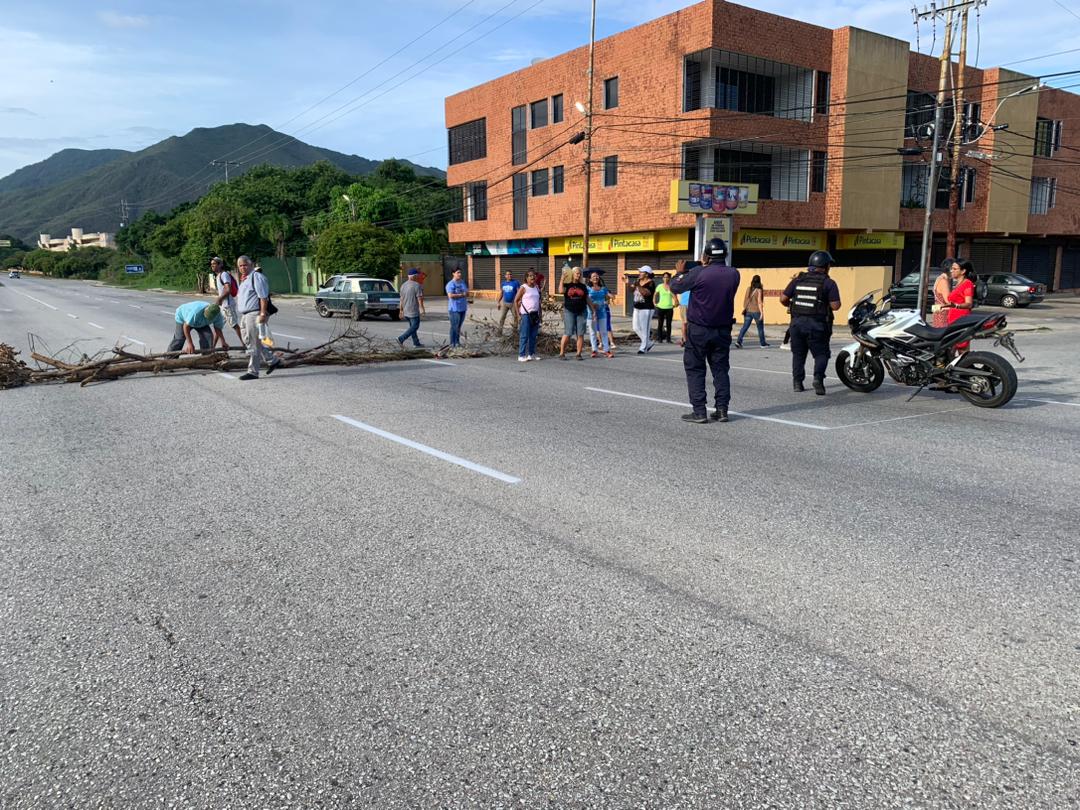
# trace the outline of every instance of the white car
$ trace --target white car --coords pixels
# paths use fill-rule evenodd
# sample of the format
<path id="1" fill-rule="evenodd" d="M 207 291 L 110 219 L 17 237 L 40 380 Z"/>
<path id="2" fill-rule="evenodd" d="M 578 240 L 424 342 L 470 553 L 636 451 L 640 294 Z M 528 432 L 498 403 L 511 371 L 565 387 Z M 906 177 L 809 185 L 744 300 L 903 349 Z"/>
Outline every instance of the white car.
<path id="1" fill-rule="evenodd" d="M 10 279 L 17 279 L 21 278 L 20 271 L 13 269 L 9 270 L 8 277 Z"/>

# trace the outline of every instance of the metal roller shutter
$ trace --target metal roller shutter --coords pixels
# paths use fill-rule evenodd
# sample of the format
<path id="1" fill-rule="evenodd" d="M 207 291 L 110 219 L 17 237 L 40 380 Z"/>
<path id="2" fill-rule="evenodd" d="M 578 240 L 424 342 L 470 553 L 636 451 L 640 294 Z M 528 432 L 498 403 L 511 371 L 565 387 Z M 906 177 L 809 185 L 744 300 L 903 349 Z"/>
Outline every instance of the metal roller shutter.
<path id="1" fill-rule="evenodd" d="M 471 286 L 473 290 L 484 291 L 494 290 L 496 286 L 496 257 L 474 256 L 472 260 L 472 273 Z"/>
<path id="2" fill-rule="evenodd" d="M 618 259 L 616 254 L 590 254 L 589 259 L 589 264 L 590 268 L 603 271 L 605 278 L 613 278 L 618 266 Z M 561 269 L 565 259 L 569 258 L 570 262 L 572 266 L 579 266 L 581 262 L 581 256 L 579 255 L 561 256 L 556 256 L 556 267 Z"/>
<path id="3" fill-rule="evenodd" d="M 1080 248 L 1066 248 L 1062 253 L 1062 264 L 1059 289 L 1075 289 L 1080 288 Z"/>
<path id="4" fill-rule="evenodd" d="M 1030 245 L 1022 244 L 1019 248 L 1017 264 L 1017 273 L 1045 285 L 1048 291 L 1052 289 L 1056 248 L 1046 245 Z"/>
<path id="5" fill-rule="evenodd" d="M 526 256 L 502 256 L 500 263 L 502 272 L 510 270 L 514 278 L 523 282 L 527 272 L 531 269 L 546 276 L 549 275 L 549 260 L 547 256 L 534 255 Z"/>
<path id="6" fill-rule="evenodd" d="M 1012 259 L 1013 245 L 1009 244 L 975 242 L 972 247 L 971 259 L 975 266 L 976 273 L 981 275 L 1012 272 Z"/>

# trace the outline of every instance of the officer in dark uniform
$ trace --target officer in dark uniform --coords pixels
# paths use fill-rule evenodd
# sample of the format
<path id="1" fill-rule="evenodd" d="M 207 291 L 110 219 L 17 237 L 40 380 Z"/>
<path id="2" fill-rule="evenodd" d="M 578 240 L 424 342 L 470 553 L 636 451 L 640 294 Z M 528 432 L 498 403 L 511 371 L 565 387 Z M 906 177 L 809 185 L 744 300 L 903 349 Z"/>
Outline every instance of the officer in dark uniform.
<path id="1" fill-rule="evenodd" d="M 705 256 L 709 263 L 689 270 L 675 277 L 669 286 L 676 295 L 689 291 L 691 295 L 686 315 L 687 327 L 683 360 L 692 412 L 681 416 L 684 421 L 706 424 L 709 420 L 705 379 L 707 365 L 712 370 L 715 393 L 715 409 L 712 414 L 713 421 L 727 422 L 730 397 L 729 358 L 734 318 L 734 300 L 740 281 L 739 271 L 727 265 L 727 247 L 722 239 L 714 238 L 708 242 Z"/>
<path id="2" fill-rule="evenodd" d="M 781 296 L 781 305 L 790 306 L 791 316 L 790 334 L 793 368 L 793 387 L 796 392 L 804 392 L 805 366 L 808 349 L 814 359 L 813 389 L 817 395 L 825 395 L 826 391 L 824 383 L 830 352 L 829 343 L 832 331 L 833 313 L 841 307 L 839 290 L 836 283 L 827 275 L 835 259 L 826 251 L 816 251 L 810 257 L 808 271 L 789 283 Z"/>

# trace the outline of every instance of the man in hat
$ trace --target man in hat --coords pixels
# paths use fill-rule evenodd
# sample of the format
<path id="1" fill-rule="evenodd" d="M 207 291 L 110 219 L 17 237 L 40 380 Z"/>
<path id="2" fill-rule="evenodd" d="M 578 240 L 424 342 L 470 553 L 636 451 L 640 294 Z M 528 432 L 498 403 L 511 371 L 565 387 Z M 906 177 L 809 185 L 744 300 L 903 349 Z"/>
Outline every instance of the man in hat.
<path id="1" fill-rule="evenodd" d="M 633 329 L 641 341 L 638 354 L 644 354 L 652 349 L 653 345 L 650 339 L 651 322 L 654 310 L 654 301 L 655 289 L 652 268 L 646 265 L 639 268 L 638 279 L 633 291 Z"/>
<path id="2" fill-rule="evenodd" d="M 224 320 L 219 306 L 215 303 L 208 303 L 204 301 L 194 301 L 181 305 L 176 309 L 174 334 L 167 351 L 172 352 L 194 353 L 194 348 L 191 334 L 194 330 L 199 336 L 200 350 L 208 350 L 218 343 L 227 351 L 228 347 L 223 334 Z"/>
<path id="3" fill-rule="evenodd" d="M 411 267 L 407 272 L 407 281 L 401 285 L 399 292 L 399 316 L 407 320 L 409 328 L 402 335 L 397 338 L 398 345 L 403 345 L 406 339 L 411 338 L 414 347 L 423 347 L 418 337 L 421 315 L 426 314 L 424 303 L 422 285 L 418 282 L 419 270 Z"/>

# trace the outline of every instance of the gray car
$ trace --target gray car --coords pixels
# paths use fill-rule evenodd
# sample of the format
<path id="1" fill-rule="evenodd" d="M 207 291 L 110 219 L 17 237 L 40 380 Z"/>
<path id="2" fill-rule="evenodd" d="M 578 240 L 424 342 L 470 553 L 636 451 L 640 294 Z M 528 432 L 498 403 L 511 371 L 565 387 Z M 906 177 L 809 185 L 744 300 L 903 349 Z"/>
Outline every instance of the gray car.
<path id="1" fill-rule="evenodd" d="M 1046 286 L 1020 275 L 1012 273 L 1000 273 L 998 274 L 987 274 L 978 276 L 979 281 L 985 283 L 986 293 L 980 302 L 991 305 L 999 305 L 1007 308 L 1022 307 L 1043 301 L 1046 293 Z"/>

